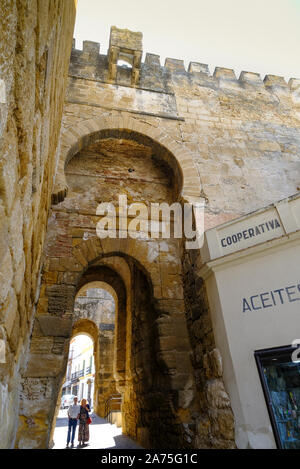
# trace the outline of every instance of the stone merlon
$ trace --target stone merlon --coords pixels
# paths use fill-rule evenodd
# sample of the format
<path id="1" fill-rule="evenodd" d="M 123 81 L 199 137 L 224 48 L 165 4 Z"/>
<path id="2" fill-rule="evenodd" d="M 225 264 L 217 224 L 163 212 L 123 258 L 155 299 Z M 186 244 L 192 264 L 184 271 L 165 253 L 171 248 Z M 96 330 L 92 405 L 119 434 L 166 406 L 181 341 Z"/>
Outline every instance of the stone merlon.
<path id="1" fill-rule="evenodd" d="M 283 77 L 274 75 L 266 75 L 264 79 L 257 73 L 246 71 L 242 71 L 238 79 L 231 68 L 216 67 L 211 75 L 208 65 L 197 62 L 190 62 L 187 71 L 183 60 L 172 58 L 166 58 L 163 66 L 161 66 L 159 55 L 146 52 L 144 62 L 141 61 L 142 53 L 142 33 L 119 29 L 112 26 L 108 54 L 100 54 L 100 44 L 92 41 L 83 41 L 83 50 L 76 49 L 74 38 L 69 72 L 71 76 L 97 80 L 108 83 L 114 83 L 125 86 L 133 86 L 138 88 L 164 92 L 172 92 L 172 82 L 174 78 L 178 84 L 179 78 L 196 80 L 200 86 L 227 89 L 231 92 L 242 92 L 245 88 L 254 90 L 260 87 L 271 93 L 275 93 L 280 96 L 290 94 L 295 104 L 299 106 L 299 97 L 300 79 L 292 78 L 287 83 Z M 128 63 L 128 67 L 117 64 L 120 59 Z"/>

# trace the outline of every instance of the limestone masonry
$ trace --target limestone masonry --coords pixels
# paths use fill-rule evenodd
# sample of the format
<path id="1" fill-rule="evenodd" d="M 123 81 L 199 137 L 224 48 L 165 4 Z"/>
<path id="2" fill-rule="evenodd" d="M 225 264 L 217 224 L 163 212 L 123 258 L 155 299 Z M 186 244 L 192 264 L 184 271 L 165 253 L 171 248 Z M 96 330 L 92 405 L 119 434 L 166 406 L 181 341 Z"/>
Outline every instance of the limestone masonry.
<path id="1" fill-rule="evenodd" d="M 206 64 L 191 62 L 187 71 L 182 60 L 167 58 L 163 67 L 157 54 L 146 53 L 143 63 L 142 34 L 112 27 L 108 52 L 103 54 L 98 43 L 84 41 L 82 51 L 71 46 L 76 6 L 73 1 L 39 0 L 35 2 L 6 0 L 0 4 L 0 312 L 0 339 L 5 341 L 7 363 L 0 363 L 0 448 L 51 448 L 61 389 L 66 370 L 70 339 L 79 333 L 88 333 L 93 338 L 96 371 L 94 404 L 96 412 L 103 417 L 106 399 L 116 391 L 122 395 L 122 431 L 146 448 L 236 448 L 235 414 L 223 376 L 223 357 L 216 343 L 212 317 L 213 299 L 207 297 L 201 250 L 186 250 L 184 239 L 97 238 L 97 205 L 102 202 L 117 202 L 119 194 L 127 195 L 128 202 L 205 204 L 204 229 L 207 230 L 296 194 L 300 189 L 300 79 L 291 78 L 288 84 L 282 77 L 268 75 L 262 80 L 258 73 L 244 72 L 237 78 L 233 70 L 217 67 L 211 76 Z M 105 288 L 115 300 L 115 325 L 113 331 L 102 331 L 94 315 L 88 316 L 77 303 L 87 288 Z M 223 244 L 240 244 L 254 226 L 249 221 L 247 226 L 223 237 Z M 277 233 L 276 219 L 271 216 L 261 222 Z M 129 66 L 117 64 L 124 60 Z M 251 441 L 242 444 L 251 447 Z"/>
<path id="2" fill-rule="evenodd" d="M 74 1 L 57 2 L 48 0 L 26 1 L 5 0 L 0 2 L 0 207 L 0 336 L 6 343 L 6 363 L 0 365 L 0 447 L 13 447 L 15 442 L 19 408 L 21 400 L 21 388 L 33 400 L 38 394 L 51 392 L 45 385 L 40 389 L 25 382 L 21 385 L 20 377 L 26 364 L 28 345 L 36 309 L 36 302 L 39 295 L 41 260 L 48 216 L 54 175 L 58 157 L 59 139 L 68 65 L 75 17 Z"/>

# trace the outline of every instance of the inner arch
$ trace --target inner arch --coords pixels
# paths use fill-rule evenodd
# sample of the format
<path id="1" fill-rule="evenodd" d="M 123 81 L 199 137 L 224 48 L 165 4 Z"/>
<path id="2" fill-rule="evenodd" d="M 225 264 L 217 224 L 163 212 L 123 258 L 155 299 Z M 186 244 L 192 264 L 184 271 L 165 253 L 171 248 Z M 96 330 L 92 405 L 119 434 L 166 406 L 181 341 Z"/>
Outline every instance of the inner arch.
<path id="1" fill-rule="evenodd" d="M 201 197 L 201 183 L 198 171 L 194 161 L 193 156 L 190 150 L 179 146 L 176 141 L 166 134 L 161 133 L 160 129 L 148 124 L 138 122 L 129 116 L 124 116 L 121 114 L 119 118 L 110 117 L 101 120 L 93 119 L 84 122 L 80 122 L 75 128 L 70 128 L 63 133 L 62 138 L 62 149 L 55 180 L 55 184 L 52 196 L 52 204 L 57 204 L 64 200 L 68 191 L 68 187 L 65 175 L 65 166 L 81 149 L 101 140 L 110 138 L 130 140 L 150 147 L 154 156 L 167 164 L 173 174 L 174 180 L 175 196 L 174 200 L 180 200 L 187 197 L 197 198 Z"/>
<path id="2" fill-rule="evenodd" d="M 91 133 L 82 137 L 80 144 L 80 151 L 85 148 L 99 144 L 104 140 L 125 141 L 135 142 L 141 148 L 143 147 L 148 150 L 150 156 L 156 160 L 164 163 L 171 171 L 172 185 L 174 188 L 175 198 L 178 198 L 183 186 L 183 175 L 180 167 L 173 154 L 165 147 L 147 135 L 132 130 L 124 129 L 115 129 L 106 129 Z M 78 152 L 78 148 L 71 148 L 67 155 L 64 168 Z"/>

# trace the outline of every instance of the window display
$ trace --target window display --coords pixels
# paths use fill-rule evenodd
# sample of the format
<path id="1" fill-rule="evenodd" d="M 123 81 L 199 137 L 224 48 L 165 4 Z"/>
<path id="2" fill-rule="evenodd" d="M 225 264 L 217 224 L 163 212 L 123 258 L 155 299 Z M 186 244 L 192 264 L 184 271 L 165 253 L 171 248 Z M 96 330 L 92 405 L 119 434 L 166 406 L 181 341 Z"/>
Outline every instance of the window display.
<path id="1" fill-rule="evenodd" d="M 276 441 L 278 447 L 284 449 L 300 449 L 300 363 L 294 363 L 291 358 L 292 353 L 295 349 L 291 347 L 282 347 L 280 348 L 254 352 L 257 363 L 269 413 Z"/>

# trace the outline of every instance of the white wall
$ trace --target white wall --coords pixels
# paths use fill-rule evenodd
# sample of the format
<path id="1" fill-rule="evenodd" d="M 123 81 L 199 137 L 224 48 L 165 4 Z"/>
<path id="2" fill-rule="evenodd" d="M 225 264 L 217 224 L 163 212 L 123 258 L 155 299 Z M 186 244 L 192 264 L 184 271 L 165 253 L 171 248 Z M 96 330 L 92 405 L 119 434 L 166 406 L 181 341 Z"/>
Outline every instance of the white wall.
<path id="1" fill-rule="evenodd" d="M 278 243 L 271 249 L 267 249 L 269 243 L 265 243 L 265 250 L 258 253 L 241 257 L 232 262 L 225 262 L 213 268 L 215 272 L 206 281 L 207 288 L 217 346 L 223 355 L 225 384 L 230 395 L 236 419 L 236 438 L 238 447 L 265 448 L 275 448 L 275 442 L 254 356 L 254 350 L 290 345 L 294 339 L 300 339 L 300 232 L 293 241 L 286 238 L 287 244 Z M 243 312 L 243 298 L 247 299 L 251 309 Z M 289 287 L 291 288 L 281 291 L 283 305 L 279 297 L 279 293 L 273 290 Z M 261 296 L 255 296 L 272 291 L 276 306 L 270 293 Z M 255 307 L 262 309 L 252 310 L 250 296 Z"/>

